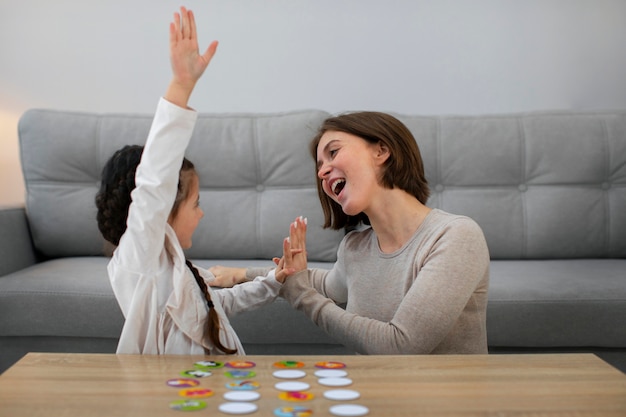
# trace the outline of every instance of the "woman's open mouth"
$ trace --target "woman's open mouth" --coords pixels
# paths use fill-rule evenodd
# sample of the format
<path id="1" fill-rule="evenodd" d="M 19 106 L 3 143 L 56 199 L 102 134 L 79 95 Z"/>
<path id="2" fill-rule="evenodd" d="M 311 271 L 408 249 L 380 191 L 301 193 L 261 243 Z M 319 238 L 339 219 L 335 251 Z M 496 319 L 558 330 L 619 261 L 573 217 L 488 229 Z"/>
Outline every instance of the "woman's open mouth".
<path id="1" fill-rule="evenodd" d="M 331 190 L 335 196 L 338 196 L 344 188 L 346 183 L 345 179 L 344 180 L 343 178 L 335 180 L 331 186 Z"/>

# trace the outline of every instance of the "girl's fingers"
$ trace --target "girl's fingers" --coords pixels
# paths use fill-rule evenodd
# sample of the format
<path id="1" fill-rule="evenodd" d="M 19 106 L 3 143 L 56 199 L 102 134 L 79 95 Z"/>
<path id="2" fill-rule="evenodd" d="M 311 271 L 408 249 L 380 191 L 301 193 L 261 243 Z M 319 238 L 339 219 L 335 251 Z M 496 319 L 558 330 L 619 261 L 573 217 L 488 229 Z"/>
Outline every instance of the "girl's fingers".
<path id="1" fill-rule="evenodd" d="M 190 10 L 188 11 L 189 21 L 189 35 L 191 39 L 195 39 L 197 36 L 196 26 L 195 21 L 195 17 L 192 11 Z"/>
<path id="2" fill-rule="evenodd" d="M 190 24 L 189 13 L 185 7 L 181 7 L 182 25 L 182 35 L 183 39 L 189 39 L 190 37 Z"/>

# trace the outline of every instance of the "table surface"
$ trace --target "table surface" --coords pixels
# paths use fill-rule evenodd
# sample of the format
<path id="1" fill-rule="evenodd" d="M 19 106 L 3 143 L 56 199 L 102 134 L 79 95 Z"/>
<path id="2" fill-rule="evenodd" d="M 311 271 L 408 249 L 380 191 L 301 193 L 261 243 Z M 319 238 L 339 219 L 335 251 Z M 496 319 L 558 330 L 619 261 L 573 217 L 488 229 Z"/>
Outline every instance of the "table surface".
<path id="1" fill-rule="evenodd" d="M 626 416 L 626 375 L 591 354 L 396 356 L 308 356 L 294 357 L 272 356 L 163 356 L 141 355 L 30 353 L 0 376 L 0 416 L 30 416 L 175 416 L 180 414 L 226 416 L 217 409 L 225 401 L 226 383 L 233 380 L 225 376 L 226 367 L 214 370 L 211 376 L 199 379 L 200 386 L 215 391 L 212 396 L 205 399 L 207 406 L 204 410 L 189 412 L 173 411 L 168 405 L 179 398 L 179 389 L 166 385 L 168 379 L 182 378 L 180 372 L 194 368 L 194 363 L 201 360 L 228 361 L 238 360 L 254 362 L 255 380 L 260 383 L 258 410 L 249 416 L 272 416 L 277 407 L 301 405 L 313 410 L 313 416 L 327 416 L 331 406 L 339 403 L 324 398 L 323 393 L 330 389 L 319 384 L 315 375 L 315 363 L 322 361 L 337 361 L 345 363 L 348 376 L 354 382 L 344 389 L 359 391 L 360 399 L 345 402 L 367 406 L 372 416 Z M 273 386 L 280 380 L 273 376 L 277 361 L 299 361 L 304 363 L 305 377 L 297 381 L 309 382 L 314 399 L 305 402 L 291 403 L 278 398 L 279 391 Z"/>

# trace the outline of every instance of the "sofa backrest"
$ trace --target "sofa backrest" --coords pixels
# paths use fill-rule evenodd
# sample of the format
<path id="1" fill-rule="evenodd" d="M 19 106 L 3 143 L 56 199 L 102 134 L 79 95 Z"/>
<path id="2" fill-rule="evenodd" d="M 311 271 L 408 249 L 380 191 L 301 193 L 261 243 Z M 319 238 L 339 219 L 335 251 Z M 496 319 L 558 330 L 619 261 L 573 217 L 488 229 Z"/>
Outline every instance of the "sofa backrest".
<path id="1" fill-rule="evenodd" d="M 532 259 L 626 257 L 626 111 L 608 112 L 581 113 L 567 112 L 542 112 L 491 116 L 441 117 L 425 117 L 396 115 L 415 135 L 425 161 L 425 170 L 432 192 L 429 205 L 449 212 L 468 215 L 480 224 L 486 236 L 492 259 Z"/>
<path id="2" fill-rule="evenodd" d="M 432 193 L 428 205 L 474 218 L 483 227 L 493 259 L 526 259 L 626 257 L 626 112 L 606 112 L 581 113 L 561 112 L 479 116 L 414 116 L 395 114 L 413 132 L 420 147 Z M 200 114 L 187 155 L 200 174 L 202 208 L 205 213 L 188 256 L 197 259 L 268 259 L 281 253 L 281 243 L 290 221 L 298 215 L 309 217 L 308 254 L 312 261 L 333 261 L 342 233 L 322 229 L 323 217 L 315 188 L 315 165 L 308 153 L 308 142 L 327 113 L 320 110 L 270 114 Z M 22 166 L 27 187 L 27 211 L 35 245 L 43 255 L 53 257 L 102 254 L 103 242 L 96 225 L 94 199 L 103 165 L 113 152 L 125 144 L 143 144 L 151 123 L 152 115 L 111 114 L 107 115 L 32 109 L 24 114 L 19 125 Z"/>
<path id="3" fill-rule="evenodd" d="M 269 259 L 282 253 L 282 240 L 288 233 L 289 223 L 299 215 L 306 216 L 309 220 L 307 250 L 311 261 L 334 261 L 343 232 L 322 229 L 323 217 L 315 184 L 315 164 L 308 151 L 308 144 L 316 129 L 328 114 L 320 111 L 302 111 L 276 114 L 200 114 L 186 155 L 195 165 L 200 178 L 200 202 L 205 214 L 194 236 L 194 243 L 187 256 L 194 259 Z M 98 189 L 102 168 L 112 154 L 126 144 L 144 144 L 152 121 L 152 115 L 112 114 L 94 114 L 47 110 L 28 110 L 19 121 L 20 151 L 27 192 L 26 207 L 35 246 L 45 257 L 98 255 L 103 253 L 104 242 L 97 228 L 94 198 Z"/>

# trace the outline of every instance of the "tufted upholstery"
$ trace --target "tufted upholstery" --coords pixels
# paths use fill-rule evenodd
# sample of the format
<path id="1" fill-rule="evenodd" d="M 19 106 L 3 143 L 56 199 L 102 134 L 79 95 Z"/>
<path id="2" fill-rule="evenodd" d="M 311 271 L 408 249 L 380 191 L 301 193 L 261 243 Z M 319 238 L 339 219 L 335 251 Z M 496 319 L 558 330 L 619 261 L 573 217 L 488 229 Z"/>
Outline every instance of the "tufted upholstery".
<path id="1" fill-rule="evenodd" d="M 288 230 L 288 223 L 299 215 L 308 216 L 310 235 L 308 253 L 312 261 L 334 261 L 342 233 L 322 229 L 323 217 L 318 200 L 314 177 L 315 165 L 308 152 L 308 140 L 327 114 L 320 111 L 305 111 L 286 114 L 262 115 L 200 115 L 186 155 L 196 166 L 200 179 L 200 200 L 205 216 L 194 236 L 194 245 L 187 255 L 192 258 L 209 259 L 270 259 L 282 252 L 282 240 Z M 21 153 L 27 189 L 27 208 L 35 246 L 46 257 L 101 255 L 104 242 L 97 228 L 94 196 L 98 189 L 101 170 L 110 156 L 125 144 L 144 144 L 151 124 L 152 115 L 103 115 L 36 110 L 30 110 L 20 121 Z"/>
<path id="2" fill-rule="evenodd" d="M 420 117 L 395 115 L 412 130 L 421 149 L 426 166 L 426 173 L 433 192 L 429 205 L 451 212 L 465 214 L 475 219 L 482 227 L 488 242 L 492 259 L 626 258 L 626 113 L 546 113 L 475 117 Z"/>

